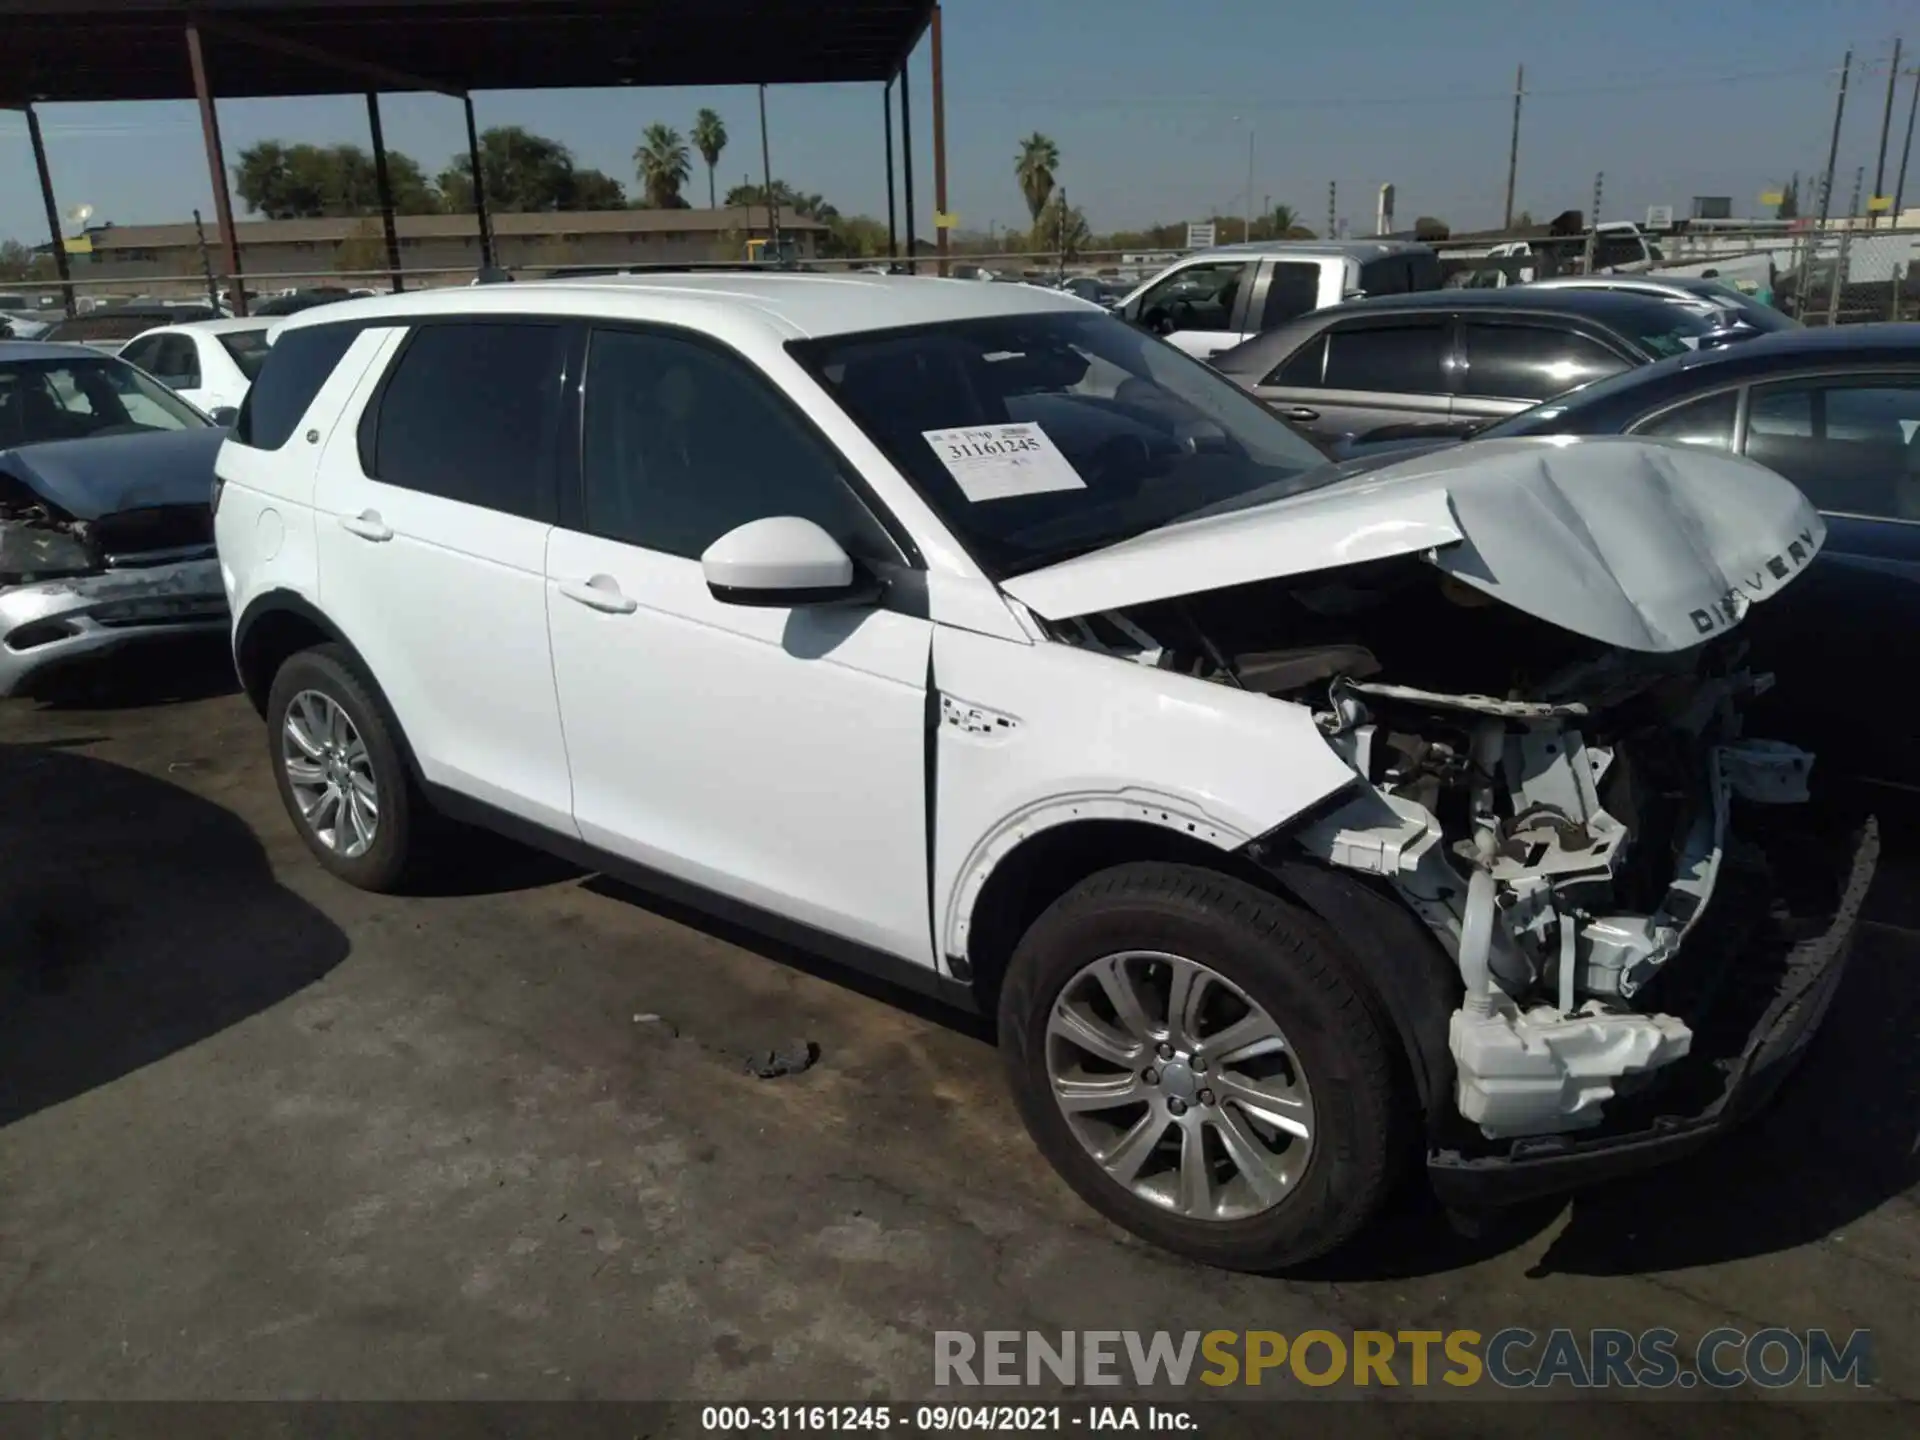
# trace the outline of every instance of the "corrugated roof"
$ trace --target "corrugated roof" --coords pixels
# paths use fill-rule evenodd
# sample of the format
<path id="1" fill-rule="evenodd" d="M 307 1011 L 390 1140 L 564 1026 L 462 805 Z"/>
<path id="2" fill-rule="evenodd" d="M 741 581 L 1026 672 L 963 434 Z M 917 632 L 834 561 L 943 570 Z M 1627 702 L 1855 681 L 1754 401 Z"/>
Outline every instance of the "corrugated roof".
<path id="1" fill-rule="evenodd" d="M 189 99 L 195 95 L 184 35 L 189 13 L 199 15 L 211 90 L 223 98 L 355 93 L 368 88 L 368 77 L 340 66 L 341 58 L 413 78 L 413 84 L 391 75 L 377 83 L 381 89 L 497 90 L 647 85 L 699 86 L 870 81 L 890 79 L 928 21 L 933 0 L 699 0 L 411 0 L 0 0 L 0 102 Z M 289 48 L 259 44 L 263 36 Z"/>
<path id="2" fill-rule="evenodd" d="M 768 217 L 764 207 L 739 207 L 731 209 L 633 209 L 612 211 L 503 213 L 490 216 L 495 237 L 627 234 L 713 233 L 767 229 Z M 381 220 L 376 216 L 236 221 L 236 238 L 241 247 L 296 243 L 337 243 L 356 235 L 382 235 Z M 191 222 L 103 227 L 90 232 L 94 251 L 157 249 L 198 245 L 200 232 Z M 477 220 L 471 213 L 396 216 L 396 229 L 401 239 L 477 238 Z M 782 231 L 825 231 L 825 224 L 781 212 Z"/>

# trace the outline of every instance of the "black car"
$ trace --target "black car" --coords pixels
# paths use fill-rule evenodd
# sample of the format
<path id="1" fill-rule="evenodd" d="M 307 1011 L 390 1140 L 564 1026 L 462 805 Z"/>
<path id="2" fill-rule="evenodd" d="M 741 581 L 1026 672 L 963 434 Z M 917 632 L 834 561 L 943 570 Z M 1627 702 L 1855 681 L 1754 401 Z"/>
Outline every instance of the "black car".
<path id="1" fill-rule="evenodd" d="M 1631 435 L 1740 453 L 1792 479 L 1827 518 L 1828 536 L 1822 557 L 1748 626 L 1759 661 L 1778 672 L 1780 683 L 1764 705 L 1782 719 L 1780 731 L 1826 752 L 1847 775 L 1908 786 L 1920 785 L 1911 682 L 1920 653 L 1920 324 L 1872 324 L 1780 332 L 1726 349 L 1691 354 L 1623 374 L 1487 429 L 1476 438 Z"/>
<path id="2" fill-rule="evenodd" d="M 1441 291 L 1368 299 L 1322 309 L 1214 357 L 1213 365 L 1308 435 L 1330 447 L 1408 436 L 1455 438 L 1565 392 L 1661 359 L 1724 343 L 1750 332 L 1730 330 L 1703 308 L 1617 291 L 1516 287 L 1490 291 Z"/>
<path id="3" fill-rule="evenodd" d="M 36 339 L 48 343 L 80 343 L 115 354 L 127 341 L 148 330 L 161 326 L 220 318 L 220 313 L 209 304 L 157 304 L 137 302 L 100 307 L 73 317 L 63 317 Z"/>

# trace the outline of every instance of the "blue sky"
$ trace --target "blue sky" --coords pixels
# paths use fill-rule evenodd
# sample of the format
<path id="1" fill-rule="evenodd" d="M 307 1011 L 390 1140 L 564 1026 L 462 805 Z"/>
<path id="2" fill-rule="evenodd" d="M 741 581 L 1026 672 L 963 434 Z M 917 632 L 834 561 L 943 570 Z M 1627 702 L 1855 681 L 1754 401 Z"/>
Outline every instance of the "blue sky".
<path id="1" fill-rule="evenodd" d="M 1844 205 L 1856 165 L 1874 166 L 1891 39 L 1906 22 L 1909 66 L 1920 60 L 1920 9 L 1899 0 L 1351 0 L 1329 5 L 1240 0 L 947 0 L 945 18 L 950 204 L 967 230 L 1026 223 L 1011 164 L 1020 137 L 1038 128 L 1061 146 L 1060 183 L 1098 231 L 1243 207 L 1249 128 L 1254 136 L 1253 201 L 1287 201 L 1316 229 L 1326 222 L 1328 181 L 1338 182 L 1339 214 L 1367 232 L 1379 184 L 1396 183 L 1401 223 L 1429 213 L 1469 229 L 1500 220 L 1515 64 L 1528 67 L 1517 204 L 1539 216 L 1589 204 L 1595 171 L 1605 171 L 1605 218 L 1640 218 L 1649 203 L 1686 207 L 1693 194 L 1730 195 L 1745 214 L 1760 191 L 1823 166 L 1841 55 L 1852 44 L 1856 63 L 1842 143 L 1837 204 Z M 124 224 L 185 219 L 197 205 L 212 222 L 211 195 L 193 105 L 172 103 L 42 107 L 58 201 Z M 569 144 L 578 160 L 632 181 L 631 153 L 644 126 L 658 119 L 686 129 L 701 104 L 720 109 L 734 137 L 720 164 L 721 187 L 761 173 L 752 89 L 488 92 L 475 100 L 480 125 L 519 123 Z M 852 211 L 884 215 L 885 186 L 879 85 L 771 89 L 769 111 L 775 173 Z M 229 158 L 261 138 L 367 144 L 363 101 L 349 98 L 225 102 L 219 109 Z M 436 170 L 464 144 L 460 106 L 442 97 L 390 95 L 382 102 L 388 143 Z M 22 116 L 0 111 L 0 237 L 46 238 Z M 917 208 L 926 234 L 933 210 L 927 45 L 913 57 Z M 1888 168 L 1896 167 L 1908 99 L 1902 83 Z M 1906 192 L 1920 202 L 1920 156 Z"/>

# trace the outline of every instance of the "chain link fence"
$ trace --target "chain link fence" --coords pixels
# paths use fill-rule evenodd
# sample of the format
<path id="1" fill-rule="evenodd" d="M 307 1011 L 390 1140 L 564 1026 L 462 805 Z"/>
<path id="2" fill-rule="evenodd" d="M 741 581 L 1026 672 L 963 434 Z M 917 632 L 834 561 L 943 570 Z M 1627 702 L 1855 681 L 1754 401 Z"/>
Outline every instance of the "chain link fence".
<path id="1" fill-rule="evenodd" d="M 1700 275 L 1712 274 L 1754 292 L 1810 326 L 1920 319 L 1920 229 L 1869 228 L 1859 221 L 1843 221 L 1821 230 L 1810 228 L 1660 237 L 1664 270 Z"/>

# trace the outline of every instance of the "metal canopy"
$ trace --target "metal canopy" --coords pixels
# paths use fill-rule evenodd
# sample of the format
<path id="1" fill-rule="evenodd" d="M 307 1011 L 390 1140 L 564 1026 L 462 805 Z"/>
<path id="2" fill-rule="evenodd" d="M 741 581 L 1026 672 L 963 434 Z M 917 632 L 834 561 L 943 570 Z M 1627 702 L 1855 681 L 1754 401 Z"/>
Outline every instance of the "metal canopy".
<path id="1" fill-rule="evenodd" d="M 212 89 L 223 99 L 352 93 L 360 89 L 466 91 L 617 86 L 775 84 L 890 80 L 930 20 L 934 0 L 697 0 L 214 0 L 0 0 L 0 104 L 195 99 L 194 75 L 180 37 L 184 26 L 197 21 Z"/>

